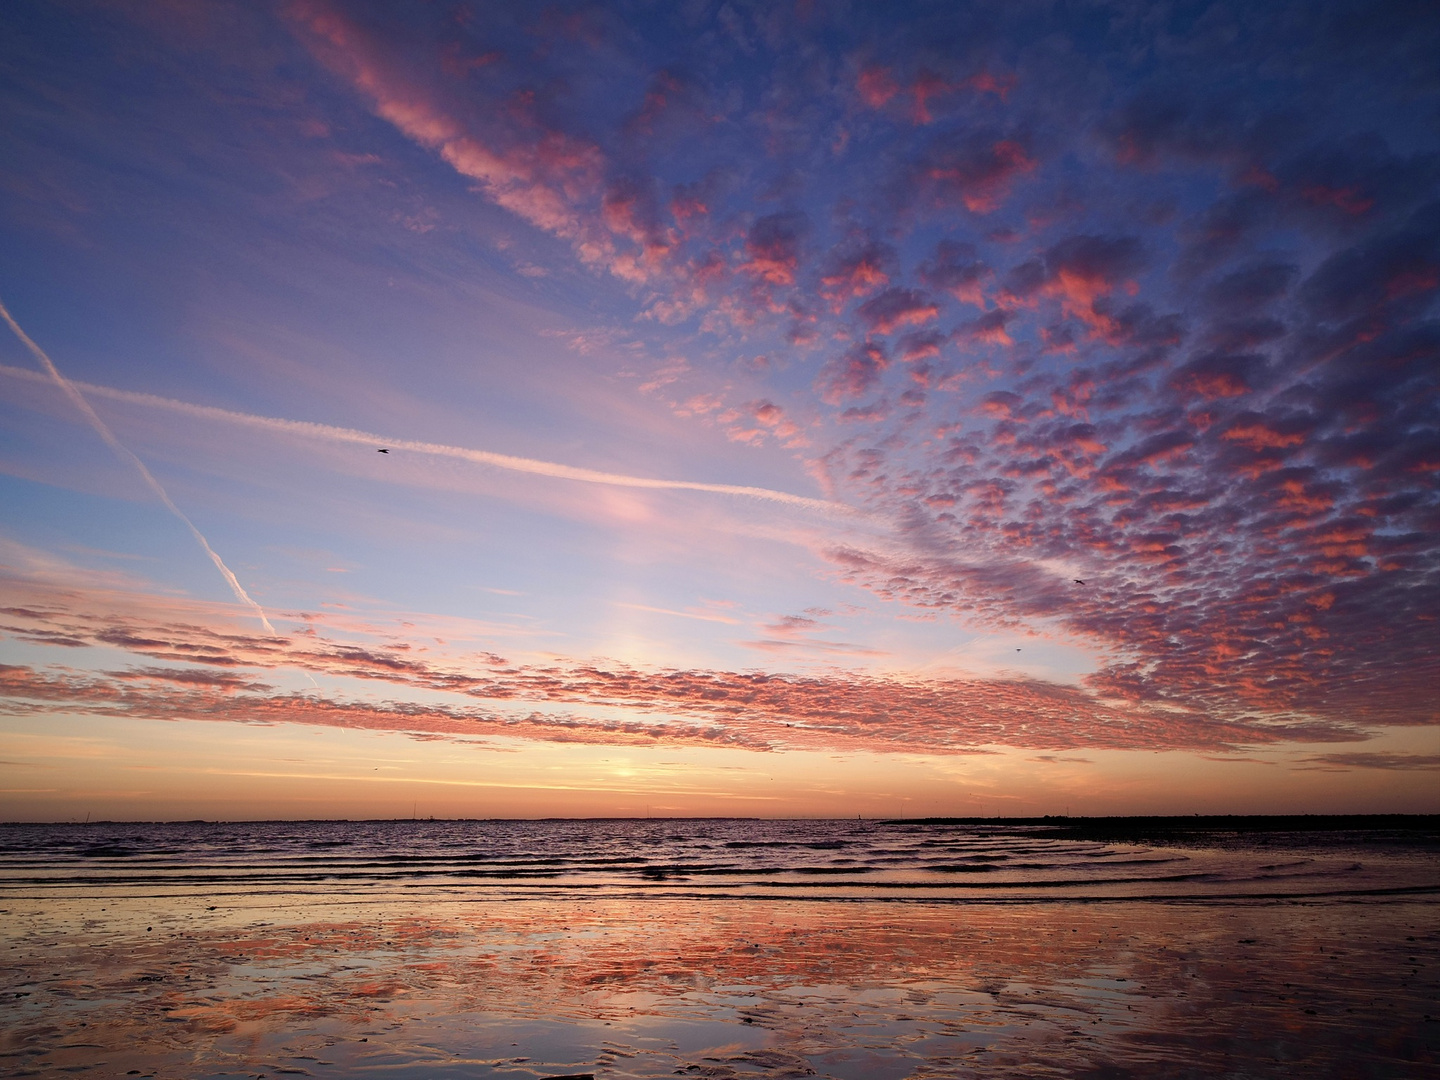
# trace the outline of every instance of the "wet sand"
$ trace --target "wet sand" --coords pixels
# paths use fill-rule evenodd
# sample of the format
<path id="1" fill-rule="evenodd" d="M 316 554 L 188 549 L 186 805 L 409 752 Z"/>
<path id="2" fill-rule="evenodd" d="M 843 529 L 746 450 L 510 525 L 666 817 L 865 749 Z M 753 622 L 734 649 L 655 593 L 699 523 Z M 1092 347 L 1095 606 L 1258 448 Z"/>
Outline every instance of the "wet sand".
<path id="1" fill-rule="evenodd" d="M 1118 1077 L 1440 1077 L 1440 910 L 1431 896 L 1274 901 L 938 902 L 631 898 L 324 901 L 320 898 L 231 895 L 7 899 L 3 908 L 0 1072 L 7 1076 L 320 1077 L 676 1077 Z"/>

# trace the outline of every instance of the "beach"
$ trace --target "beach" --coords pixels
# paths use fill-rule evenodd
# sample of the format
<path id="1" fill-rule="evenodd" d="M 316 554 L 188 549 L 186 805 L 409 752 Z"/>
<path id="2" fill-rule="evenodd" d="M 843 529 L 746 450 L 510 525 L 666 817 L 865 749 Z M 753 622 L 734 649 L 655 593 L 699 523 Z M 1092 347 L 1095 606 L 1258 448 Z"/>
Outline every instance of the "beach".
<path id="1" fill-rule="evenodd" d="M 495 877 L 466 887 L 352 875 L 339 880 L 280 883 L 262 871 L 224 885 L 155 884 L 156 870 L 112 870 L 103 884 L 64 861 L 49 876 L 28 872 L 14 842 L 6 846 L 3 1074 L 184 1077 L 326 1076 L 447 1077 L 703 1077 L 1182 1076 L 1402 1077 L 1435 1075 L 1440 1063 L 1436 863 L 1414 838 L 1351 837 L 1344 850 L 1329 833 L 1182 847 L 1061 840 L 1047 843 L 1052 865 L 1081 854 L 1131 866 L 1144 854 L 1174 879 L 1176 863 L 1210 868 L 1184 895 L 1120 895 L 1091 871 L 1039 889 L 998 888 L 988 896 L 931 896 L 897 872 L 868 895 L 854 884 L 783 891 L 751 867 L 742 875 L 761 883 L 751 896 L 698 892 L 656 858 L 580 885 L 553 867 L 542 880 Z M 623 840 L 654 834 L 662 854 L 695 842 L 760 844 L 768 865 L 792 867 L 797 843 L 852 864 L 840 878 L 863 882 L 863 858 L 946 840 L 997 849 L 1004 836 L 953 825 L 795 824 L 633 824 Z M 480 823 L 433 823 L 432 847 L 498 832 Z M 1250 865 L 1293 872 L 1245 895 L 1234 878 Z M 1368 844 L 1369 858 L 1337 885 L 1335 868 Z M 335 869 L 333 847 L 319 850 L 316 879 Z M 544 828 L 508 826 L 512 837 L 543 841 Z M 1233 879 L 1216 886 L 1215 859 L 1229 863 Z M 1302 879 L 1293 871 L 1319 863 L 1326 873 Z M 284 863 L 285 845 L 273 844 L 267 859 Z M 1316 847 L 1344 856 L 1325 862 Z"/>

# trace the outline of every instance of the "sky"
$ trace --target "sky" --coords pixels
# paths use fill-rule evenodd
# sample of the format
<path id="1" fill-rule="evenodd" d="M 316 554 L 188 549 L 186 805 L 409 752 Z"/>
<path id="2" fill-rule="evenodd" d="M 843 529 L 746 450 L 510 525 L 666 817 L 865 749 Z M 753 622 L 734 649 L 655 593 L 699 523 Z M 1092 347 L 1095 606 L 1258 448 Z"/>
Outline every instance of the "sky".
<path id="1" fill-rule="evenodd" d="M 1440 9 L 1424 2 L 1010 3 L 681 2 L 396 4 L 323 0 L 13 0 L 0 50 L 0 820 L 623 816 L 873 816 L 1440 811 Z"/>

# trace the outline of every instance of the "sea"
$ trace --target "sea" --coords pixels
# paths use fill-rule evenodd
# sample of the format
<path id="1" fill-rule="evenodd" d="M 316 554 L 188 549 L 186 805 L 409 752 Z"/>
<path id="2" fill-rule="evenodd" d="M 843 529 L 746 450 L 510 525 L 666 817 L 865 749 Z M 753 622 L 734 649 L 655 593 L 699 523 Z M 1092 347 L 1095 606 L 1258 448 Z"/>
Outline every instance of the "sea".
<path id="1" fill-rule="evenodd" d="M 1381 817 L 860 820 L 648 819 L 643 820 L 77 823 L 0 825 L 0 1076 L 272 1077 L 799 1077 L 1377 1077 L 1440 1076 L 1440 818 Z"/>

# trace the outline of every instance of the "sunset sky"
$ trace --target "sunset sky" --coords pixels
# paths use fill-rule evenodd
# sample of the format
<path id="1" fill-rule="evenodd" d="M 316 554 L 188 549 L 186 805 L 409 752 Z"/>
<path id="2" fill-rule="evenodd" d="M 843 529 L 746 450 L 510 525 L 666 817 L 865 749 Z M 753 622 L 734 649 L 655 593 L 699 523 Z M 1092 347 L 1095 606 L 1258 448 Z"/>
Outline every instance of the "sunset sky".
<path id="1" fill-rule="evenodd" d="M 1282 3 L 435 3 L 14 0 L 0 16 L 0 626 L 0 819 L 730 815 L 777 816 L 1440 811 L 1440 9 L 1424 2 Z"/>

